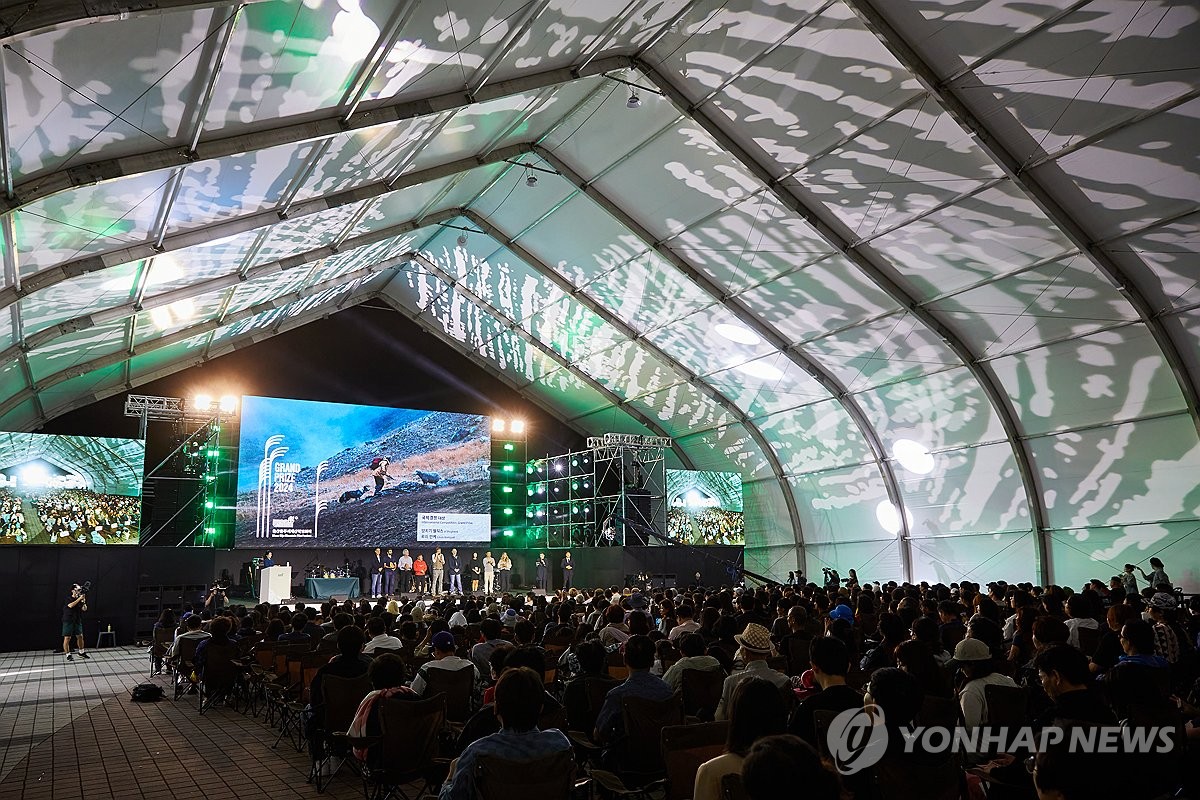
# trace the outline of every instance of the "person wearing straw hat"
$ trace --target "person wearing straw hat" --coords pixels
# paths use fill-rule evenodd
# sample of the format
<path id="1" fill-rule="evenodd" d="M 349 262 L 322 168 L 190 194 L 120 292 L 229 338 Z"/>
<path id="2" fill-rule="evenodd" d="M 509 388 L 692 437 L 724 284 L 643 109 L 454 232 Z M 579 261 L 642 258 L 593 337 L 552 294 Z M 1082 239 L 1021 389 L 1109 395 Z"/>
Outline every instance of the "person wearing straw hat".
<path id="1" fill-rule="evenodd" d="M 781 690 L 790 685 L 791 679 L 785 674 L 769 667 L 767 661 L 776 654 L 767 628 L 757 623 L 749 623 L 743 632 L 734 636 L 735 642 L 740 646 L 735 660 L 745 664 L 744 669 L 735 672 L 725 679 L 721 697 L 715 715 L 717 721 L 726 720 L 734 690 L 741 681 L 751 677 L 758 677 L 769 681 Z"/>

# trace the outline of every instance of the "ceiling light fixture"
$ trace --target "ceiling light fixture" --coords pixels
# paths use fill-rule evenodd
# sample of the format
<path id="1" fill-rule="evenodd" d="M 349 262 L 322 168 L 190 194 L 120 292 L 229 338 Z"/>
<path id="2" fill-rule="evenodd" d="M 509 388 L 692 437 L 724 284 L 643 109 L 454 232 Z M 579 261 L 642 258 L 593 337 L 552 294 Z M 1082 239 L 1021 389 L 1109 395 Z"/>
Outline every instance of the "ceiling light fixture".
<path id="1" fill-rule="evenodd" d="M 468 238 L 465 233 L 460 233 L 457 239 L 457 243 L 458 247 L 466 248 L 468 242 Z"/>
<path id="2" fill-rule="evenodd" d="M 533 187 L 537 186 L 538 182 L 538 177 L 534 174 L 528 174 L 526 177 L 525 182 L 528 187 Z"/>
<path id="3" fill-rule="evenodd" d="M 714 327 L 715 332 L 724 338 L 740 344 L 751 345 L 757 345 L 763 340 L 754 332 L 740 325 L 725 323 L 721 323 Z"/>
<path id="4" fill-rule="evenodd" d="M 641 103 L 640 97 L 635 89 L 631 89 L 630 94 L 626 104 L 628 109 L 636 109 L 640 107 Z"/>

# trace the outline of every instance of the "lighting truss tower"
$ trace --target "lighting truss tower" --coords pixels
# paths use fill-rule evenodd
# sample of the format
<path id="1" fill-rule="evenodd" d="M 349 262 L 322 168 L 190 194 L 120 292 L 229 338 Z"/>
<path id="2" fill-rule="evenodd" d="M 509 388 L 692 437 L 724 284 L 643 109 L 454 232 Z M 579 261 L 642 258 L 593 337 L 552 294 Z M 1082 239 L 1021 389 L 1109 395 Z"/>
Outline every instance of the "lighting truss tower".
<path id="1" fill-rule="evenodd" d="M 491 440 L 491 493 L 492 539 L 499 540 L 496 545 L 508 547 L 513 538 L 519 536 L 523 542 L 526 535 L 527 509 L 527 434 L 523 422 L 493 418 Z"/>

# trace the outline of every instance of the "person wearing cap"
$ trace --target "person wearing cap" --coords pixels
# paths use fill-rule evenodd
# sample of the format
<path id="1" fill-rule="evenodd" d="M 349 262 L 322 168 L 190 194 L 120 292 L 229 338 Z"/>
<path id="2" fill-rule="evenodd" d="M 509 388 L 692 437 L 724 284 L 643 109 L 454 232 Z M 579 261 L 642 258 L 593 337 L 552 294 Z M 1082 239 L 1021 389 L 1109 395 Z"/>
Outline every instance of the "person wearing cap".
<path id="1" fill-rule="evenodd" d="M 1147 609 L 1154 631 L 1154 650 L 1156 654 L 1166 659 L 1168 663 L 1174 664 L 1179 661 L 1187 640 L 1187 635 L 1175 622 L 1178 604 L 1174 596 L 1165 592 L 1156 592 L 1147 603 Z"/>
<path id="2" fill-rule="evenodd" d="M 775 650 L 770 638 L 770 631 L 765 627 L 757 623 L 749 623 L 743 632 L 733 637 L 739 648 L 735 660 L 745 664 L 744 669 L 734 672 L 725 679 L 720 700 L 714 717 L 718 721 L 727 719 L 733 693 L 739 682 L 753 676 L 766 679 L 780 689 L 790 686 L 791 680 L 787 675 L 769 667 L 766 661 L 775 655 Z"/>
<path id="3" fill-rule="evenodd" d="M 1015 688 L 1017 684 L 1008 676 L 995 672 L 995 664 L 991 650 L 986 643 L 980 640 L 968 638 L 960 641 L 955 648 L 952 663 L 958 666 L 967 679 L 959 691 L 959 701 L 966 728 L 980 727 L 988 722 L 988 713 L 985 689 L 990 685 L 1011 687 Z"/>
<path id="4" fill-rule="evenodd" d="M 843 604 L 839 604 L 829 611 L 828 618 L 832 621 L 841 620 L 853 626 L 855 620 L 853 610 L 847 605 Z"/>
<path id="5" fill-rule="evenodd" d="M 457 656 L 454 636 L 448 631 L 441 631 L 433 635 L 431 642 L 431 652 L 433 659 L 420 667 L 409 685 L 413 692 L 419 695 L 423 695 L 428 683 L 430 670 L 445 670 L 453 672 L 463 669 L 471 669 L 473 673 L 473 694 L 477 694 L 482 681 L 481 675 L 477 667 L 472 661 Z"/>

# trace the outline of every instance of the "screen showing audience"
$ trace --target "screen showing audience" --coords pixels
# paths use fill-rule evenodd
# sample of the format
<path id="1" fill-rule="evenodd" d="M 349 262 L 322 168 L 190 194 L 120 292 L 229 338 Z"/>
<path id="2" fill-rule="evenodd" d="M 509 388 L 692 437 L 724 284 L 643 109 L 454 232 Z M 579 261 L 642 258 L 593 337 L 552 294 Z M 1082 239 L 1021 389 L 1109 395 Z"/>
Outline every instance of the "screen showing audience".
<path id="1" fill-rule="evenodd" d="M 426 542 L 490 542 L 490 418 L 478 415 L 247 396 L 243 398 L 239 448 L 236 545 L 240 547 L 286 548 L 403 546 Z"/>
<path id="2" fill-rule="evenodd" d="M 666 474 L 668 509 L 668 533 L 671 538 L 692 545 L 745 545 L 741 475 L 737 473 L 668 469 Z"/>
<path id="3" fill-rule="evenodd" d="M 138 544 L 145 448 L 142 440 L 22 433 L 0 433 L 0 544 L 67 545 L 95 545 Z"/>

